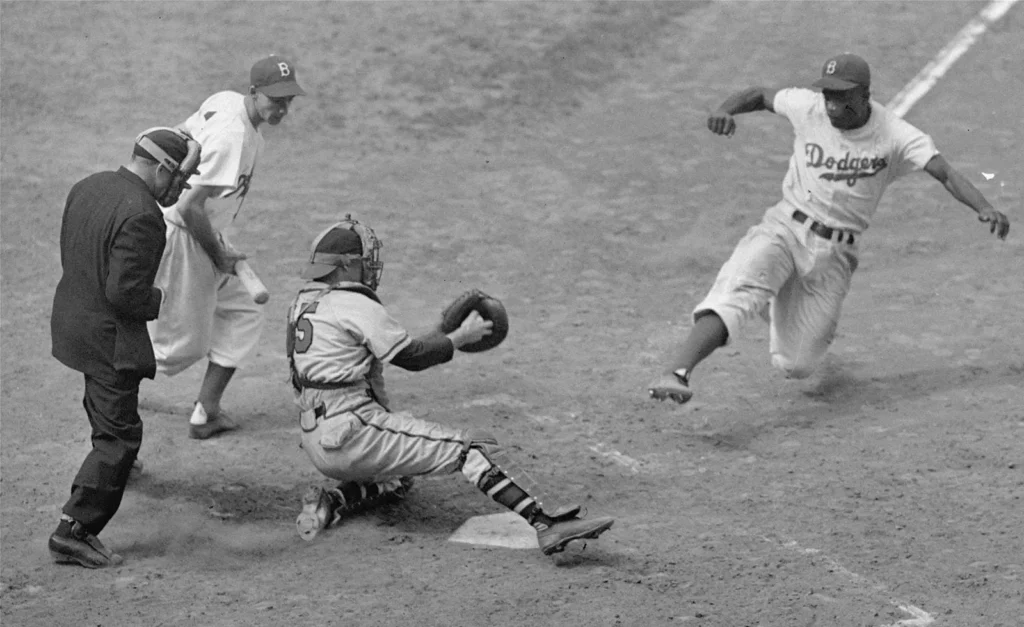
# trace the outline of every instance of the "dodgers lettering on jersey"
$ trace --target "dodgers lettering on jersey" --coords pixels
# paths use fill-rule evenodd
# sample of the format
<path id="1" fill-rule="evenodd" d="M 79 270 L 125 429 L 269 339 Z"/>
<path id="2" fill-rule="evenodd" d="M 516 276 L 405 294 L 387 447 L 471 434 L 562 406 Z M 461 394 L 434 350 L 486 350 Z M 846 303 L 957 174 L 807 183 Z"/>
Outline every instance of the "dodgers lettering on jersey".
<path id="1" fill-rule="evenodd" d="M 224 188 L 223 193 L 208 199 L 205 206 L 212 226 L 217 232 L 226 229 L 237 216 L 248 193 L 257 162 L 263 150 L 265 142 L 260 130 L 252 125 L 245 108 L 245 95 L 232 91 L 224 91 L 212 95 L 185 121 L 184 128 L 202 145 L 202 154 L 199 166 L 200 174 L 190 178 L 190 184 Z"/>
<path id="2" fill-rule="evenodd" d="M 386 310 L 381 304 L 360 293 L 335 288 L 310 306 L 305 308 L 326 286 L 320 283 L 313 283 L 298 293 L 289 312 L 288 326 L 292 334 L 290 341 L 296 370 L 302 378 L 321 383 L 356 382 L 370 375 L 375 359 L 387 364 L 412 341 L 409 334 Z"/>
<path id="3" fill-rule="evenodd" d="M 867 229 L 887 186 L 901 176 L 921 169 L 938 153 L 931 138 L 875 101 L 871 102 L 872 112 L 868 122 L 861 128 L 845 131 L 833 127 L 826 113 L 824 98 L 820 92 L 802 88 L 791 88 L 778 91 L 773 102 L 774 111 L 789 118 L 795 133 L 793 152 L 783 184 L 783 200 L 827 225 L 859 232 Z"/>

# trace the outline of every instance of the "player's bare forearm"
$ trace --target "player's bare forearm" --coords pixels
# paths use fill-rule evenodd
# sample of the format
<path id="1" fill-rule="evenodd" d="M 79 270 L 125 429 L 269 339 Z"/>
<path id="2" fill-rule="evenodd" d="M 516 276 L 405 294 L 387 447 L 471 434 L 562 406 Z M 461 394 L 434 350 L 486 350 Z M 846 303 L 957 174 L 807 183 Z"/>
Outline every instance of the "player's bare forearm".
<path id="1" fill-rule="evenodd" d="M 992 209 L 992 205 L 987 200 L 981 192 L 965 177 L 954 169 L 950 169 L 946 180 L 943 184 L 946 189 L 952 196 L 965 205 L 973 209 L 977 214 L 987 209 Z"/>
<path id="2" fill-rule="evenodd" d="M 728 97 L 718 108 L 719 112 L 732 115 L 772 109 L 771 103 L 767 98 L 768 89 L 760 87 L 750 87 L 750 88 L 737 92 Z"/>
<path id="3" fill-rule="evenodd" d="M 976 212 L 980 221 L 989 223 L 991 232 L 1001 239 L 1005 239 L 1009 231 L 1010 226 L 1007 216 L 993 207 L 980 191 L 969 180 L 953 167 L 940 155 L 936 155 L 925 165 L 925 171 L 941 183 L 950 194 L 960 202 Z"/>
<path id="4" fill-rule="evenodd" d="M 199 185 L 187 190 L 179 203 L 178 211 L 185 223 L 186 227 L 213 262 L 222 272 L 231 273 L 236 260 L 246 258 L 241 254 L 228 248 L 222 240 L 219 233 L 213 228 L 206 210 L 205 203 L 208 198 L 218 195 L 224 189 Z"/>
<path id="5" fill-rule="evenodd" d="M 973 209 L 978 215 L 978 219 L 989 224 L 989 232 L 1002 240 L 1006 240 L 1010 230 L 1010 218 L 1004 213 L 993 208 L 986 198 L 971 181 L 948 163 L 942 155 L 935 155 L 925 166 L 925 170 L 941 183 L 953 198 Z"/>
<path id="6" fill-rule="evenodd" d="M 203 201 L 196 202 L 194 198 L 178 208 L 186 227 L 199 244 L 202 249 L 216 262 L 222 254 L 222 245 L 216 232 L 213 228 L 206 213 Z"/>
<path id="7" fill-rule="evenodd" d="M 709 116 L 707 122 L 708 129 L 713 133 L 718 135 L 731 136 L 735 133 L 736 123 L 733 116 L 738 114 L 764 110 L 773 111 L 773 102 L 776 91 L 758 87 L 752 87 L 732 94 L 713 112 Z"/>

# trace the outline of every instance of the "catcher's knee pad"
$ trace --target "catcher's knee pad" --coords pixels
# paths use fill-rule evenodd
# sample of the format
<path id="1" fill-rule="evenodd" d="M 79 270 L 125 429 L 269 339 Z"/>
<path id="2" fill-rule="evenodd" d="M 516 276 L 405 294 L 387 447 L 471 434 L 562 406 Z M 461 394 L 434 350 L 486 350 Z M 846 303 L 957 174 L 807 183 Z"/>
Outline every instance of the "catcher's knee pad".
<path id="1" fill-rule="evenodd" d="M 485 432 L 470 430 L 464 433 L 463 446 L 461 455 L 462 461 L 460 468 L 463 474 L 473 483 L 478 486 L 481 479 L 495 464 L 493 458 L 502 450 L 495 437 Z"/>
<path id="2" fill-rule="evenodd" d="M 473 448 L 481 450 L 485 453 L 495 454 L 502 450 L 496 438 L 488 432 L 476 430 L 466 430 L 463 436 L 463 450 L 466 451 Z"/>

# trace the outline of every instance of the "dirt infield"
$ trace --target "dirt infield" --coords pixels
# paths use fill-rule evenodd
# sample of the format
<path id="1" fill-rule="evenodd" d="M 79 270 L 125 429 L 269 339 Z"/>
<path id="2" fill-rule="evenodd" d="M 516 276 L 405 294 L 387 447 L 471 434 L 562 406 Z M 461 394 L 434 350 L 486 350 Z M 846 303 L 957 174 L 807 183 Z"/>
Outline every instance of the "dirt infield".
<path id="1" fill-rule="evenodd" d="M 983 6 L 975 2 L 783 2 L 3 3 L 0 33 L 2 296 L 0 455 L 2 623 L 6 625 L 200 626 L 287 625 L 631 625 L 907 627 L 1018 626 L 1024 623 L 1024 344 L 1021 197 L 1024 150 L 1019 119 L 1024 7 L 1016 6 L 907 116 L 1012 220 L 1009 241 L 998 243 L 972 215 L 925 175 L 896 183 L 869 230 L 834 348 L 820 372 L 805 382 L 787 382 L 769 368 L 766 327 L 755 326 L 700 367 L 694 378 L 696 400 L 683 408 L 646 399 L 643 387 L 690 325 L 687 317 L 740 237 L 778 197 L 792 141 L 787 121 L 765 113 L 743 116 L 736 137 L 720 139 L 703 130 L 707 110 L 738 87 L 809 83 L 828 54 L 852 48 L 873 63 L 876 99 L 889 99 Z M 49 312 L 59 272 L 58 234 L 63 200 L 75 180 L 123 162 L 137 131 L 182 120 L 211 92 L 245 87 L 251 61 L 273 51 L 292 57 L 306 92 L 280 127 L 268 129 L 266 150 L 234 238 L 271 289 L 267 327 L 257 359 L 230 386 L 224 403 L 245 422 L 237 434 L 201 442 L 187 439 L 187 419 L 201 368 L 142 384 L 145 471 L 101 538 L 127 561 L 102 572 L 52 565 L 45 546 L 89 442 L 80 377 L 49 357 Z M 282 350 L 285 311 L 310 237 L 347 211 L 374 227 L 384 243 L 382 298 L 414 334 L 431 328 L 448 299 L 472 286 L 503 299 L 513 324 L 506 344 L 423 373 L 387 372 L 393 404 L 424 418 L 493 431 L 546 491 L 546 502 L 577 502 L 618 522 L 602 539 L 551 560 L 535 550 L 480 548 L 447 541 L 467 518 L 501 511 L 458 476 L 420 482 L 406 502 L 349 520 L 307 545 L 293 530 L 301 491 L 319 478 L 300 450 Z"/>

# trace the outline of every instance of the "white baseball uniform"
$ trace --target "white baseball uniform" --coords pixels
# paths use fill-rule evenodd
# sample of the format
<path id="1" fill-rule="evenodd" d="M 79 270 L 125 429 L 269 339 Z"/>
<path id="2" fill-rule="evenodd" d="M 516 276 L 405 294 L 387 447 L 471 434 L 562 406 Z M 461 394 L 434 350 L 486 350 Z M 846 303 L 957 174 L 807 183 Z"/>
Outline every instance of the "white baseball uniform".
<path id="1" fill-rule="evenodd" d="M 325 498 L 337 509 L 405 483 L 406 478 L 460 473 L 486 496 L 515 513 L 537 529 L 539 546 L 546 555 L 560 551 L 572 540 L 597 537 L 613 525 L 612 518 L 579 519 L 579 506 L 568 506 L 549 513 L 525 486 L 508 473 L 502 449 L 491 435 L 470 430 L 461 430 L 389 411 L 382 376 L 384 364 L 392 362 L 403 367 L 427 368 L 450 359 L 452 354 L 437 347 L 454 349 L 447 337 L 430 334 L 414 340 L 380 303 L 375 294 L 360 283 L 325 284 L 313 281 L 298 293 L 288 313 L 288 345 L 296 403 L 300 408 L 301 446 L 318 471 L 340 483 L 329 492 L 317 487 L 304 498 L 303 510 L 296 522 L 301 536 L 310 537 L 334 518 L 320 517 Z M 410 356 L 423 348 L 420 361 Z"/>
<path id="2" fill-rule="evenodd" d="M 311 282 L 298 293 L 289 313 L 288 324 L 295 373 L 302 382 L 302 389 L 295 392 L 295 402 L 299 406 L 303 448 L 316 468 L 326 476 L 343 482 L 378 483 L 401 477 L 449 474 L 460 470 L 462 456 L 468 440 L 464 431 L 401 414 L 389 413 L 382 375 L 383 366 L 412 342 L 409 334 L 378 301 L 364 293 L 343 289 L 345 285 L 363 290 L 358 284 L 342 284 L 326 292 L 326 284 Z"/>
<path id="3" fill-rule="evenodd" d="M 874 101 L 868 123 L 857 129 L 843 131 L 833 127 L 826 113 L 823 95 L 803 87 L 778 90 L 773 103 L 774 112 L 787 117 L 795 130 L 794 149 L 782 187 L 783 199 L 767 210 L 761 222 L 747 231 L 721 269 L 707 297 L 693 310 L 694 320 L 711 310 L 723 320 L 731 340 L 743 325 L 758 316 L 767 316 L 770 323 L 770 349 L 773 365 L 793 378 L 808 377 L 833 340 L 842 305 L 858 262 L 856 240 L 868 227 L 886 187 L 898 177 L 921 169 L 938 153 L 930 137 Z M 829 240 L 810 228 L 814 223 L 835 230 Z"/>
<path id="4" fill-rule="evenodd" d="M 176 205 L 165 209 L 167 244 L 155 282 L 165 293 L 159 316 L 149 327 L 159 372 L 169 375 L 177 374 L 203 358 L 228 368 L 239 368 L 257 347 L 264 322 L 262 306 L 255 304 L 237 276 L 221 272 L 187 229 Z M 185 122 L 184 127 L 202 146 L 201 172 L 190 179 L 189 184 L 224 188 L 223 192 L 206 200 L 205 209 L 215 231 L 223 233 L 237 217 L 250 187 L 255 167 L 264 147 L 264 139 L 260 130 L 253 126 L 246 111 L 243 94 L 229 91 L 213 94 Z"/>

